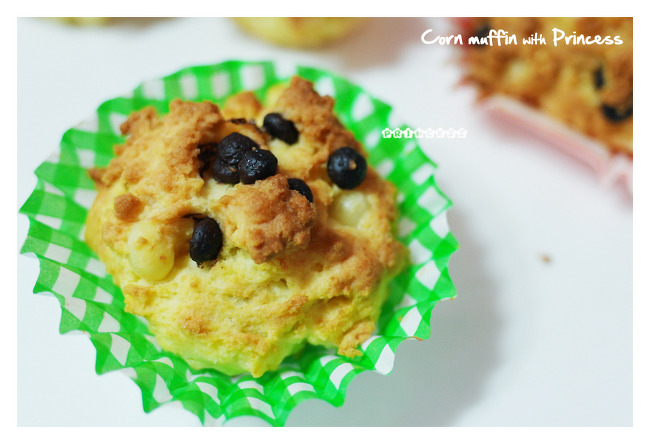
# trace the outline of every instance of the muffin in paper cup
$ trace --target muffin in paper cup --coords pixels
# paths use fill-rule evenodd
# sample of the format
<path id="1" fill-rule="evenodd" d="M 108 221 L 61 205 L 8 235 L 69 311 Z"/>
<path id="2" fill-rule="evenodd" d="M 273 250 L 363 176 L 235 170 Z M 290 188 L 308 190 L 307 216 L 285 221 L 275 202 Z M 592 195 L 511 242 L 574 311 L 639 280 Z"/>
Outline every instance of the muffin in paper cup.
<path id="1" fill-rule="evenodd" d="M 452 202 L 439 190 L 433 175 L 437 167 L 421 150 L 414 138 L 382 138 L 382 130 L 395 127 L 395 117 L 390 106 L 374 98 L 361 88 L 336 75 L 315 68 L 288 66 L 266 62 L 227 61 L 219 64 L 186 68 L 166 77 L 145 82 L 127 95 L 103 102 L 91 118 L 65 132 L 58 151 L 36 169 L 37 185 L 20 210 L 31 222 L 22 251 L 38 258 L 41 269 L 33 292 L 54 294 L 62 306 L 60 333 L 78 330 L 88 334 L 97 351 L 96 372 L 100 374 L 117 370 L 129 376 L 141 388 L 144 410 L 148 412 L 163 404 L 176 401 L 199 418 L 203 425 L 218 425 L 237 416 L 256 416 L 275 426 L 284 425 L 292 409 L 303 400 L 317 397 L 337 407 L 343 404 L 348 385 L 356 375 L 368 370 L 386 374 L 391 373 L 397 347 L 407 339 L 425 339 L 429 337 L 431 312 L 439 300 L 455 297 L 455 289 L 448 272 L 449 258 L 459 245 L 448 227 L 446 213 Z M 89 168 L 106 166 L 114 156 L 113 147 L 125 141 L 118 128 L 132 112 L 151 105 L 161 114 L 167 114 L 170 100 L 177 98 L 194 101 L 210 100 L 222 106 L 229 96 L 242 91 L 252 91 L 262 98 L 270 87 L 288 81 L 295 74 L 314 83 L 316 91 L 335 98 L 335 111 L 340 120 L 366 148 L 370 162 L 381 175 L 396 185 L 399 216 L 397 223 L 398 238 L 410 249 L 410 265 L 390 283 L 390 295 L 382 310 L 375 333 L 360 346 L 361 355 L 354 358 L 342 357 L 323 347 L 307 346 L 302 353 L 285 359 L 278 370 L 269 372 L 258 378 L 248 375 L 228 376 L 215 370 L 195 370 L 178 356 L 161 349 L 144 319 L 124 311 L 123 294 L 83 239 L 85 220 L 96 194 L 95 187 L 87 172 Z"/>
<path id="2" fill-rule="evenodd" d="M 499 92 L 484 93 L 476 82 L 469 75 L 470 62 L 467 55 L 473 45 L 461 46 L 458 56 L 458 63 L 466 72 L 461 84 L 474 87 L 478 94 L 478 103 L 480 108 L 510 124 L 520 127 L 548 142 L 552 146 L 574 158 L 592 170 L 601 184 L 607 187 L 620 183 L 631 196 L 633 193 L 633 159 L 630 145 L 630 152 L 610 146 L 596 137 L 580 131 L 558 117 L 553 116 L 515 96 Z M 454 27 L 468 43 L 470 37 L 480 33 L 474 28 L 477 24 L 475 18 L 466 17 L 453 19 Z M 542 48 L 548 45 L 528 45 L 528 48 Z M 539 74 L 536 82 L 549 79 Z M 519 45 L 526 49 L 526 45 L 520 41 Z M 521 39 L 528 35 L 520 35 Z"/>

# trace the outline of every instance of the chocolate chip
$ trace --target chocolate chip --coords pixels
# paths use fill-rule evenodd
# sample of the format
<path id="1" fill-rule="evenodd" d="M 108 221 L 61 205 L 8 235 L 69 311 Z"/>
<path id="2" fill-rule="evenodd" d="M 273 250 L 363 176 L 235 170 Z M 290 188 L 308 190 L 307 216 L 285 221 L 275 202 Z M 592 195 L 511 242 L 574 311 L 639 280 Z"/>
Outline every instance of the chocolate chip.
<path id="1" fill-rule="evenodd" d="M 191 259 L 195 261 L 198 265 L 217 258 L 223 243 L 223 239 L 221 230 L 217 222 L 209 217 L 196 220 L 190 243 L 189 252 Z"/>
<path id="2" fill-rule="evenodd" d="M 344 189 L 352 189 L 357 187 L 365 180 L 367 169 L 367 164 L 365 158 L 357 151 L 350 147 L 342 147 L 333 152 L 328 159 L 327 168 L 328 174 L 333 183 Z"/>
<path id="3" fill-rule="evenodd" d="M 313 195 L 311 190 L 309 186 L 302 180 L 298 178 L 288 178 L 289 189 L 297 191 L 301 194 L 306 197 L 308 201 L 313 203 Z"/>
<path id="4" fill-rule="evenodd" d="M 262 149 L 255 150 L 246 152 L 242 158 L 238 166 L 239 178 L 242 183 L 247 184 L 252 184 L 256 181 L 265 179 L 275 174 L 277 170 L 278 161 L 274 154 L 271 151 Z"/>
<path id="5" fill-rule="evenodd" d="M 605 84 L 605 78 L 604 69 L 602 65 L 601 65 L 594 71 L 593 75 L 593 79 L 595 88 L 598 90 L 602 89 Z"/>
<path id="6" fill-rule="evenodd" d="M 265 116 L 263 124 L 264 129 L 272 136 L 283 141 L 289 145 L 294 144 L 298 140 L 299 134 L 294 124 L 291 120 L 285 119 L 280 113 L 270 113 Z"/>
<path id="7" fill-rule="evenodd" d="M 609 120 L 613 122 L 620 122 L 633 115 L 633 109 L 632 96 L 630 96 L 626 103 L 621 106 L 614 106 L 607 104 L 601 104 L 601 111 L 605 117 Z"/>

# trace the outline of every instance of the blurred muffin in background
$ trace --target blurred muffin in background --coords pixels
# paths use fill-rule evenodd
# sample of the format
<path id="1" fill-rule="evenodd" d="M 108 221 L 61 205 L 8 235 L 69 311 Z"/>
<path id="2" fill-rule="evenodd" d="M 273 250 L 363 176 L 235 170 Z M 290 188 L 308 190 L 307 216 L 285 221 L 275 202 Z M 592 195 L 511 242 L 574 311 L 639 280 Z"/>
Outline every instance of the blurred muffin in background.
<path id="1" fill-rule="evenodd" d="M 106 24 L 110 21 L 110 17 L 50 17 L 53 19 L 61 21 L 68 24 L 82 26 L 101 26 Z"/>
<path id="2" fill-rule="evenodd" d="M 271 42 L 277 45 L 300 48 L 311 48 L 323 46 L 348 35 L 363 25 L 366 19 L 357 17 L 242 17 L 234 19 L 242 29 L 254 36 Z"/>
<path id="3" fill-rule="evenodd" d="M 631 17 L 491 17 L 487 18 L 469 18 L 460 23 L 467 40 L 471 36 L 488 38 L 490 32 L 503 31 L 518 38 L 518 44 L 501 43 L 468 45 L 464 47 L 465 80 L 476 85 L 481 98 L 497 95 L 504 95 L 551 117 L 572 129 L 602 143 L 613 153 L 621 153 L 632 157 L 633 111 L 633 25 Z M 532 36 L 545 36 L 546 44 L 524 44 L 523 39 Z M 553 42 L 555 29 L 564 36 L 557 45 Z M 574 43 L 579 36 L 585 41 L 600 41 L 604 44 Z"/>

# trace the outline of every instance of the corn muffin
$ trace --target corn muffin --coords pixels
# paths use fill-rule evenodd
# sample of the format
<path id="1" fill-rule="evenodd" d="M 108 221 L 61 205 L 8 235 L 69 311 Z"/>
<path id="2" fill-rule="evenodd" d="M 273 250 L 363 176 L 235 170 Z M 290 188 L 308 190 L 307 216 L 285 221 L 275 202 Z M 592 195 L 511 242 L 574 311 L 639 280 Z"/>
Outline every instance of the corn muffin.
<path id="1" fill-rule="evenodd" d="M 395 188 L 367 164 L 364 148 L 334 115 L 332 97 L 318 95 L 310 82 L 298 77 L 268 93 L 264 105 L 250 92 L 231 97 L 222 109 L 210 102 L 197 103 L 173 100 L 168 114 L 161 118 L 152 107 L 133 113 L 120 128 L 128 137 L 125 144 L 115 147 L 116 156 L 107 167 L 89 170 L 97 186 L 98 194 L 88 215 L 85 234 L 88 245 L 96 252 L 124 293 L 126 311 L 144 317 L 162 347 L 183 357 L 194 368 L 213 368 L 230 375 L 248 372 L 257 377 L 278 367 L 284 359 L 309 344 L 335 348 L 341 356 L 353 357 L 361 354 L 357 347 L 371 335 L 388 292 L 388 283 L 406 264 L 406 248 L 394 238 Z"/>
<path id="2" fill-rule="evenodd" d="M 364 19 L 357 17 L 241 17 L 234 19 L 241 28 L 250 34 L 278 45 L 299 48 L 313 48 L 323 46 L 345 37 L 363 25 Z"/>
<path id="3" fill-rule="evenodd" d="M 463 58 L 466 69 L 466 80 L 478 86 L 479 94 L 481 98 L 501 94 L 521 102 L 563 123 L 572 129 L 600 142 L 613 153 L 622 153 L 632 158 L 633 46 L 632 18 L 611 17 L 607 18 L 588 17 L 584 18 L 542 18 L 493 17 L 469 19 L 463 23 L 466 43 L 471 36 L 488 38 L 491 30 L 503 30 L 510 36 L 516 36 L 516 43 L 506 44 L 505 38 L 499 42 L 464 45 Z M 532 36 L 543 37 L 546 44 L 525 44 L 524 39 Z"/>
<path id="4" fill-rule="evenodd" d="M 110 21 L 110 17 L 54 17 L 52 18 L 67 24 L 82 26 L 101 26 L 105 25 Z"/>

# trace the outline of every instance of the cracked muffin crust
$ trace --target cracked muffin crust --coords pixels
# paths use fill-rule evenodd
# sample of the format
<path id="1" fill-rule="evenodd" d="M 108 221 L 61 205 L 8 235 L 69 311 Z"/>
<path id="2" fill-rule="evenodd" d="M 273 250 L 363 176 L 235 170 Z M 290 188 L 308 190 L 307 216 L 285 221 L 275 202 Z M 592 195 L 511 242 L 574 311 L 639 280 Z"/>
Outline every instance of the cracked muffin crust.
<path id="1" fill-rule="evenodd" d="M 180 355 L 194 368 L 214 368 L 230 375 L 249 371 L 255 377 L 277 368 L 285 357 L 301 349 L 306 343 L 336 348 L 341 355 L 352 357 L 361 353 L 355 348 L 372 334 L 391 279 L 406 265 L 405 248 L 393 235 L 395 189 L 369 166 L 362 184 L 346 191 L 331 182 L 326 166 L 330 154 L 347 145 L 365 156 L 364 149 L 333 115 L 333 98 L 318 96 L 310 82 L 294 76 L 288 86 L 281 86 L 268 93 L 266 107 L 250 92 L 231 97 L 222 110 L 211 102 L 196 103 L 173 100 L 168 114 L 161 118 L 151 107 L 132 114 L 120 129 L 129 136 L 125 144 L 115 148 L 116 156 L 106 168 L 90 170 L 99 192 L 87 218 L 86 238 L 124 293 L 126 310 L 147 319 L 151 330 L 163 348 Z M 268 150 L 278 160 L 275 172 L 249 184 L 220 182 L 212 173 L 220 161 L 236 175 L 238 154 L 225 149 L 222 140 L 233 133 L 240 133 L 249 151 Z M 215 259 L 196 262 L 190 256 L 190 241 L 195 239 L 197 222 L 208 217 L 216 222 L 224 238 Z M 294 124 L 300 136 L 291 145 L 267 132 L 261 124 L 268 113 L 277 113 Z M 290 184 L 303 181 L 313 195 L 311 200 Z"/>

